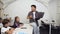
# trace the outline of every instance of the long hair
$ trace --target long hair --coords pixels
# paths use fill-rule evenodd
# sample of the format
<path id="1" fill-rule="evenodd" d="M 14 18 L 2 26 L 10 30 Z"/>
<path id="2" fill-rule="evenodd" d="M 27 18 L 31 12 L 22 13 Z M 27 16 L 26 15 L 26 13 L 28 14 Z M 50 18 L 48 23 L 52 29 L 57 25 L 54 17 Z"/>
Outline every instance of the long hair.
<path id="1" fill-rule="evenodd" d="M 20 17 L 16 16 L 14 22 L 14 23 L 17 22 L 17 18 L 18 18 Z"/>

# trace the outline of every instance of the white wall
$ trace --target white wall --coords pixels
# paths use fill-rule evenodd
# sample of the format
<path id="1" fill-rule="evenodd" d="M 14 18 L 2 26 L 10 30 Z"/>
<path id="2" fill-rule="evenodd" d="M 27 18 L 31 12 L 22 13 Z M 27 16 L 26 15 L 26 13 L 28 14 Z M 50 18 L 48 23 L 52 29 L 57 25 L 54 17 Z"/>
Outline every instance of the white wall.
<path id="1" fill-rule="evenodd" d="M 57 22 L 60 27 L 60 0 L 57 0 L 57 9 L 56 13 L 57 11 L 56 16 L 57 16 L 56 19 Z"/>
<path id="2" fill-rule="evenodd" d="M 60 26 L 60 11 L 58 10 L 60 10 L 58 6 L 59 5 L 60 5 L 59 3 L 60 1 L 56 0 L 51 0 L 49 3 L 49 8 L 48 6 L 49 10 L 50 18 L 53 20 L 55 20 L 55 24 L 56 26 Z"/>
<path id="3" fill-rule="evenodd" d="M 56 0 L 52 0 L 49 2 L 49 6 L 48 6 L 50 17 L 51 19 L 56 21 L 56 14 L 57 6 L 56 8 L 57 4 L 56 6 Z"/>
<path id="4" fill-rule="evenodd" d="M 9 18 L 10 17 L 14 18 L 15 16 L 19 16 L 21 20 L 21 22 L 26 23 L 27 23 L 28 20 L 26 19 L 27 15 L 31 8 L 30 6 L 33 4 L 37 6 L 37 10 L 40 12 L 45 12 L 44 18 L 48 19 L 49 17 L 48 9 L 42 4 L 34 0 L 18 0 L 16 1 L 11 4 L 6 8 L 4 9 L 4 13 L 7 14 L 9 14 Z"/>
<path id="5" fill-rule="evenodd" d="M 0 2 L 0 17 L 2 17 L 2 9 L 1 9 L 3 6 L 4 5 Z"/>

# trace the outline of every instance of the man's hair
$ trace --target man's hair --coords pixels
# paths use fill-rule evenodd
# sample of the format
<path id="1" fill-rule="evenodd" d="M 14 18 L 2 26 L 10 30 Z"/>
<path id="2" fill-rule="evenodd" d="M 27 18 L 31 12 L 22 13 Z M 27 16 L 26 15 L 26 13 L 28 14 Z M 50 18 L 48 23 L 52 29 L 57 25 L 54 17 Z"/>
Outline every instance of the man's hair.
<path id="1" fill-rule="evenodd" d="M 36 5 L 32 5 L 30 6 L 36 8 Z"/>
<path id="2" fill-rule="evenodd" d="M 1 20 L 2 20 L 1 16 L 0 19 Z"/>
<path id="3" fill-rule="evenodd" d="M 6 19 L 5 19 L 2 21 L 3 27 L 6 23 L 7 25 L 10 21 Z"/>

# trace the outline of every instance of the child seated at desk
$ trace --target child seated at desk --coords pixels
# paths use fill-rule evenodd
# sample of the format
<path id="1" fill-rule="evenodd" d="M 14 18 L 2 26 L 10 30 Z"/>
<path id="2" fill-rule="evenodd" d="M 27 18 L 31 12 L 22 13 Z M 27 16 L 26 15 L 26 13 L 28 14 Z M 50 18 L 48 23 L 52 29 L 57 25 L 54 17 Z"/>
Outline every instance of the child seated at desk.
<path id="1" fill-rule="evenodd" d="M 3 27 L 1 29 L 1 33 L 4 34 L 11 34 L 14 29 L 14 28 L 9 27 L 10 25 L 10 21 L 6 19 L 5 19 L 1 22 L 3 23 Z"/>
<path id="2" fill-rule="evenodd" d="M 23 23 L 20 22 L 20 18 L 17 16 L 16 15 L 13 26 L 15 28 L 20 27 L 18 26 Z"/>

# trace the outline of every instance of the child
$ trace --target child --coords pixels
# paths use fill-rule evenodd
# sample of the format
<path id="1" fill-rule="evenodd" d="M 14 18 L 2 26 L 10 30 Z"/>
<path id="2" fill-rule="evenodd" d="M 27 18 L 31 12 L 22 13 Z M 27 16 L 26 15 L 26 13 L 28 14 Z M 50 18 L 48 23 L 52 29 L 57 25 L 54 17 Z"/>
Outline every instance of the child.
<path id="1" fill-rule="evenodd" d="M 11 34 L 12 32 L 10 31 L 15 30 L 13 28 L 9 27 L 10 25 L 10 21 L 6 19 L 5 19 L 1 22 L 3 23 L 3 27 L 1 29 L 1 33 L 5 34 L 6 33 Z"/>
<path id="2" fill-rule="evenodd" d="M 15 18 L 13 27 L 15 28 L 19 27 L 19 26 L 21 22 L 20 23 L 20 19 L 17 15 Z"/>

